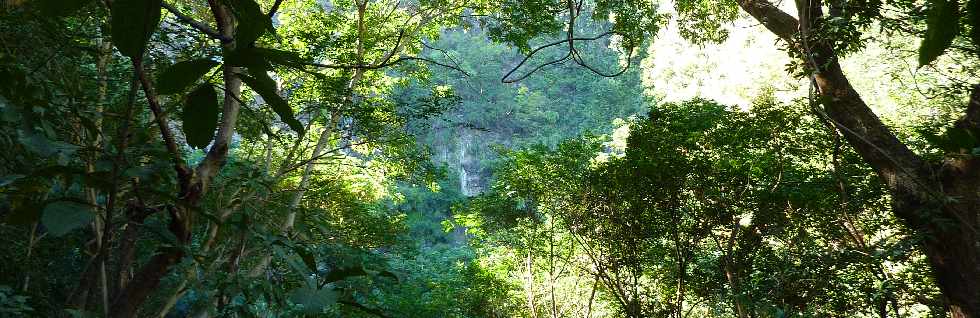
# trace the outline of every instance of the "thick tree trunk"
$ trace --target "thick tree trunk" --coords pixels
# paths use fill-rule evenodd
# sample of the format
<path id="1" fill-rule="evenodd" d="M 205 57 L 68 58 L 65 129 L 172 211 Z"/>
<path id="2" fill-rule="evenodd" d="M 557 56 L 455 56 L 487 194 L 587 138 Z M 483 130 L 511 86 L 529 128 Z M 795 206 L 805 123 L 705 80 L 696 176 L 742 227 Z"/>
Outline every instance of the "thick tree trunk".
<path id="1" fill-rule="evenodd" d="M 948 154 L 946 160 L 935 166 L 928 164 L 904 145 L 873 112 L 854 89 L 841 69 L 836 54 L 830 44 L 834 40 L 808 34 L 808 30 L 817 30 L 822 16 L 820 1 L 798 2 L 800 21 L 765 0 L 738 0 L 739 6 L 775 34 L 787 42 L 809 67 L 823 103 L 826 117 L 841 131 L 848 142 L 875 171 L 890 191 L 893 201 L 893 213 L 916 234 L 922 237 L 923 250 L 927 257 L 937 284 L 948 302 L 953 317 L 971 318 L 980 317 L 980 262 L 976 229 L 980 203 L 978 191 L 980 187 L 980 165 L 975 158 L 965 154 Z M 956 127 L 976 131 L 980 122 L 980 85 L 973 92 L 966 114 L 957 122 Z"/>

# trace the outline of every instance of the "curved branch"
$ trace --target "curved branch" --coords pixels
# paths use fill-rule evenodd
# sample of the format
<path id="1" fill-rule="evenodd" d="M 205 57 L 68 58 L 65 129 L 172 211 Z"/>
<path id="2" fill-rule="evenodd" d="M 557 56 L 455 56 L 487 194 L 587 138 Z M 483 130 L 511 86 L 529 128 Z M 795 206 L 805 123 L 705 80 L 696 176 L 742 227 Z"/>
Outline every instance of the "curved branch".
<path id="1" fill-rule="evenodd" d="M 526 78 L 547 66 L 558 64 L 562 64 L 568 60 L 572 55 L 571 51 L 568 51 L 565 56 L 559 59 L 553 60 L 538 66 L 526 73 L 514 79 L 508 79 L 508 77 L 517 70 L 520 66 L 514 68 L 503 77 L 502 80 L 503 83 L 515 83 L 522 80 Z"/>
<path id="2" fill-rule="evenodd" d="M 561 40 L 543 45 L 534 49 L 527 54 L 518 65 L 513 68 L 508 72 L 504 76 L 501 80 L 504 83 L 513 83 L 523 79 L 542 68 L 543 66 L 550 65 L 562 62 L 572 54 L 571 50 L 563 58 L 546 63 L 538 67 L 517 79 L 510 79 L 508 78 L 530 60 L 532 57 L 543 49 L 563 44 L 567 42 L 582 41 L 592 41 L 614 34 L 611 30 L 593 37 L 589 37 L 577 38 L 571 37 Z"/>
<path id="3" fill-rule="evenodd" d="M 632 61 L 632 52 L 628 52 L 627 55 L 626 65 L 619 70 L 618 72 L 614 73 L 604 73 L 585 63 L 576 49 L 573 53 L 573 60 L 579 65 L 589 70 L 595 74 L 604 77 L 615 77 L 620 75 L 624 73 L 628 70 L 631 65 Z"/>

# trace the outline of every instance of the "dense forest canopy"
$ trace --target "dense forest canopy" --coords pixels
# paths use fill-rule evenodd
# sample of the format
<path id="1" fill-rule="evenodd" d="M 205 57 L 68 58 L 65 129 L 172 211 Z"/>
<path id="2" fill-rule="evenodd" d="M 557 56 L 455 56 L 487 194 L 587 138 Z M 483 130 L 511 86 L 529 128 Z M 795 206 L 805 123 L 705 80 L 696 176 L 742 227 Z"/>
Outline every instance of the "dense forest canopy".
<path id="1" fill-rule="evenodd" d="M 0 317 L 950 317 L 980 318 L 980 0 L 720 0 L 4 0 L 0 6 L 0 147 L 0 305 Z"/>

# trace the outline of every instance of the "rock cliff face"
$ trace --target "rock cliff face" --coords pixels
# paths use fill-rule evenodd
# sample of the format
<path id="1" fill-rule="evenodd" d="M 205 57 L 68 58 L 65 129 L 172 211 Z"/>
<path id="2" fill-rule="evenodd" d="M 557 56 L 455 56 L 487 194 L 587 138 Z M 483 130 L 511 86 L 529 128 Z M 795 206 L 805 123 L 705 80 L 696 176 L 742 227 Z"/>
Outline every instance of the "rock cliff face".
<path id="1" fill-rule="evenodd" d="M 474 139 L 480 137 L 467 130 L 462 130 L 456 139 L 458 172 L 459 176 L 461 193 L 467 196 L 474 196 L 480 194 L 486 186 L 486 178 L 483 177 L 478 158 L 482 157 L 480 152 L 488 149 L 485 145 L 474 143 Z"/>
<path id="2" fill-rule="evenodd" d="M 486 160 L 494 156 L 494 152 L 489 146 L 495 142 L 488 133 L 466 128 L 461 128 L 456 130 L 451 134 L 450 139 L 435 145 L 434 153 L 440 154 L 433 158 L 436 163 L 446 165 L 459 182 L 459 191 L 464 195 L 470 197 L 481 194 L 488 185 L 489 179 L 489 172 L 480 164 L 482 160 Z"/>

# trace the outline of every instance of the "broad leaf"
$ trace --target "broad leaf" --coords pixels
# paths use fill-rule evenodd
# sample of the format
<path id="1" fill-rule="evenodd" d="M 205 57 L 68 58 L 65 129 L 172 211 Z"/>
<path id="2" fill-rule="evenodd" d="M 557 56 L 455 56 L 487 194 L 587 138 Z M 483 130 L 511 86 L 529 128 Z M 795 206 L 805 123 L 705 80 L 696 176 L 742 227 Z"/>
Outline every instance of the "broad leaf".
<path id="1" fill-rule="evenodd" d="M 277 94 L 275 82 L 269 76 L 266 72 L 261 70 L 257 71 L 250 70 L 250 76 L 242 74 L 240 76 L 245 83 L 259 94 L 280 118 L 284 122 L 293 130 L 301 135 L 304 134 L 304 126 L 296 119 L 292 110 L 284 99 Z"/>
<path id="2" fill-rule="evenodd" d="M 206 58 L 180 62 L 169 67 L 157 77 L 157 92 L 161 94 L 173 94 L 180 93 L 203 76 L 220 63 Z"/>
<path id="3" fill-rule="evenodd" d="M 258 39 L 266 30 L 275 31 L 270 17 L 263 13 L 259 4 L 252 0 L 229 0 L 230 3 L 239 21 L 235 36 L 236 43 L 238 47 L 248 47 Z"/>
<path id="4" fill-rule="evenodd" d="M 112 2 L 111 15 L 111 33 L 113 42 L 122 54 L 131 58 L 137 58 L 141 57 L 151 36 L 155 31 L 160 21 L 161 15 L 161 0 L 116 0 Z"/>
<path id="5" fill-rule="evenodd" d="M 290 245 L 293 249 L 301 258 L 306 266 L 310 271 L 310 272 L 314 273 L 318 272 L 317 264 L 314 255 L 305 249 L 300 246 L 294 245 Z"/>
<path id="6" fill-rule="evenodd" d="M 189 94 L 186 99 L 182 115 L 183 126 L 182 127 L 188 143 L 193 147 L 203 149 L 212 141 L 217 124 L 218 118 L 218 111 L 217 94 L 213 86 L 207 83 L 200 85 Z"/>
<path id="7" fill-rule="evenodd" d="M 91 222 L 95 218 L 89 206 L 80 203 L 69 201 L 56 201 L 45 205 L 41 219 L 42 223 L 51 235 L 57 237 L 66 234 Z"/>
<path id="8" fill-rule="evenodd" d="M 257 53 L 265 57 L 267 61 L 280 65 L 296 68 L 301 68 L 305 65 L 305 61 L 297 52 L 273 49 L 265 48 L 253 48 Z"/>
<path id="9" fill-rule="evenodd" d="M 337 268 L 332 270 L 325 275 L 323 281 L 320 283 L 325 284 L 336 282 L 347 278 L 359 276 L 364 276 L 368 275 L 367 271 L 361 266 L 353 266 L 355 267 L 341 268 Z"/>
<path id="10" fill-rule="evenodd" d="M 4 187 L 13 183 L 16 181 L 25 177 L 25 175 L 17 174 L 10 174 L 12 175 L 0 176 L 0 187 Z"/>
<path id="11" fill-rule="evenodd" d="M 270 69 L 272 65 L 270 62 L 279 65 L 295 68 L 302 68 L 306 65 L 306 61 L 296 52 L 258 47 L 245 47 L 237 49 L 226 54 L 224 58 L 227 64 L 233 66 L 242 66 L 252 68 Z"/>
<path id="12" fill-rule="evenodd" d="M 38 2 L 42 13 L 46 15 L 59 17 L 71 15 L 86 5 L 92 2 L 92 0 L 42 0 Z"/>
<path id="13" fill-rule="evenodd" d="M 224 55 L 224 60 L 227 65 L 236 66 L 247 67 L 251 69 L 264 69 L 266 70 L 271 68 L 271 64 L 266 60 L 264 55 L 260 52 L 258 48 L 250 47 L 241 47 L 229 52 Z"/>
<path id="14" fill-rule="evenodd" d="M 919 48 L 919 67 L 929 64 L 942 55 L 951 44 L 958 32 L 959 28 L 959 10 L 957 0 L 932 0 L 930 9 L 927 20 L 927 28 L 925 36 Z"/>
<path id="15" fill-rule="evenodd" d="M 292 292 L 290 296 L 290 301 L 303 306 L 303 311 L 309 313 L 321 313 L 327 306 L 331 306 L 337 302 L 337 293 L 331 289 L 318 289 L 307 286 L 297 289 Z"/>

